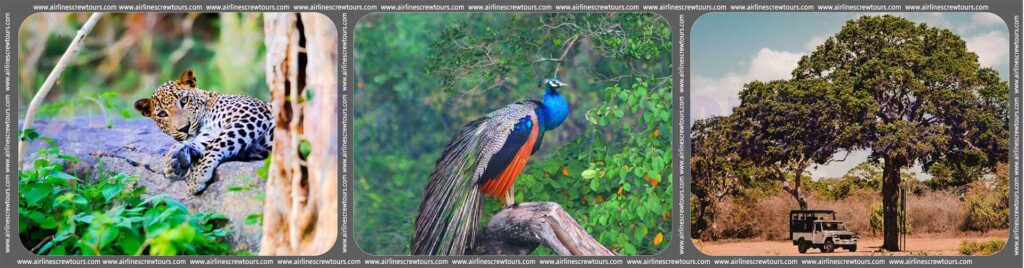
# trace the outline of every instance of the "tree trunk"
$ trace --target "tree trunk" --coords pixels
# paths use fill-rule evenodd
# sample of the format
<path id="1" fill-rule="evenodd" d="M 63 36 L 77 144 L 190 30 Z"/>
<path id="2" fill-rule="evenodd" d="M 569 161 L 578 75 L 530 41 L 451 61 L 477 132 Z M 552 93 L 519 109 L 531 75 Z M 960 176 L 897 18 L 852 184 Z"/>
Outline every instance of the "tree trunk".
<path id="1" fill-rule="evenodd" d="M 703 197 L 699 197 L 695 199 L 698 201 L 695 208 L 694 223 L 691 227 L 691 236 L 702 239 L 707 240 L 712 238 L 710 234 L 709 225 L 709 219 L 713 221 L 713 210 L 711 202 L 710 202 Z"/>
<path id="2" fill-rule="evenodd" d="M 801 182 L 801 178 L 803 173 L 806 168 L 806 165 L 803 165 L 796 169 L 794 173 L 794 183 L 795 187 L 790 187 L 785 177 L 785 173 L 776 165 L 772 166 L 776 174 L 777 178 L 783 182 L 783 190 L 791 194 L 797 202 L 800 209 L 805 211 L 808 207 L 806 200 L 802 195 L 800 191 Z"/>
<path id="3" fill-rule="evenodd" d="M 783 185 L 783 189 L 787 192 L 791 194 L 797 202 L 800 209 L 805 211 L 808 207 L 808 204 L 806 200 L 802 195 L 800 191 L 801 183 L 801 176 L 798 174 L 802 174 L 802 171 L 796 173 L 795 177 L 794 182 L 795 187 L 790 187 L 786 184 Z"/>
<path id="4" fill-rule="evenodd" d="M 883 233 L 884 241 L 881 248 L 890 251 L 900 251 L 898 217 L 899 198 L 898 194 L 901 181 L 900 174 L 901 162 L 888 157 L 884 159 L 883 178 L 882 192 L 883 212 Z"/>
<path id="5" fill-rule="evenodd" d="M 800 167 L 795 173 L 795 186 L 793 194 L 796 199 L 801 210 L 808 210 L 808 205 L 806 199 L 802 195 L 800 191 L 801 188 L 802 176 L 804 169 Z"/>
<path id="6" fill-rule="evenodd" d="M 493 216 L 487 226 L 479 232 L 473 251 L 474 255 L 527 255 L 540 245 L 544 245 L 551 249 L 557 254 L 564 256 L 615 256 L 616 254 L 599 243 L 555 202 L 531 202 L 504 209 Z"/>
<path id="7" fill-rule="evenodd" d="M 337 32 L 331 20 L 319 13 L 266 13 L 264 25 L 267 51 L 266 62 L 266 77 L 272 96 L 272 104 L 275 117 L 274 142 L 265 198 L 263 233 L 260 255 L 318 255 L 324 253 L 334 245 L 338 230 L 337 213 L 337 168 L 338 143 L 337 134 L 338 95 L 337 72 Z"/>

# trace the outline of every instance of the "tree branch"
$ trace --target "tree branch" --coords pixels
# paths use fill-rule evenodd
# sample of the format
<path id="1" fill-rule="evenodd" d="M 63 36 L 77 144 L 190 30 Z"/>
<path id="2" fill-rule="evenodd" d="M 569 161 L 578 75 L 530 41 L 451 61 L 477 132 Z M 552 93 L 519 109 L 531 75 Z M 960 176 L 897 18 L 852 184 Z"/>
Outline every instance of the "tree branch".
<path id="1" fill-rule="evenodd" d="M 82 46 L 84 37 L 90 32 L 103 13 L 97 12 L 92 14 L 79 31 L 55 66 L 31 101 L 27 109 L 22 130 L 26 130 L 32 128 L 35 114 L 42 102 L 48 94 L 70 60 L 78 51 Z M 18 161 L 24 160 L 25 149 L 27 145 L 25 141 L 19 141 Z"/>
<path id="2" fill-rule="evenodd" d="M 559 255 L 586 256 L 613 256 L 618 255 L 599 243 L 556 203 L 550 202 L 532 202 L 505 209 L 494 215 L 488 224 L 477 236 L 476 245 L 472 252 L 476 255 L 524 255 L 529 254 L 540 245 L 546 246 Z"/>

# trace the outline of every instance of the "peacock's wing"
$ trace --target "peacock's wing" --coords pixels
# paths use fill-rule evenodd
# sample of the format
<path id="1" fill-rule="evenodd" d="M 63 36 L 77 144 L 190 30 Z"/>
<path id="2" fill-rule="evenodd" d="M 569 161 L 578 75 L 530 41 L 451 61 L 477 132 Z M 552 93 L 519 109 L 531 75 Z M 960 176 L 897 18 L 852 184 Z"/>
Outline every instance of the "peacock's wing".
<path id="1" fill-rule="evenodd" d="M 507 133 L 503 144 L 489 159 L 483 173 L 479 178 L 477 184 L 481 186 L 480 191 L 486 195 L 497 198 L 501 198 L 504 204 L 504 194 L 512 188 L 515 181 L 522 171 L 533 152 L 534 144 L 539 141 L 540 129 L 536 115 L 529 114 L 518 119 Z"/>
<path id="2" fill-rule="evenodd" d="M 530 133 L 525 131 L 527 125 L 532 125 L 534 136 L 538 135 L 535 109 L 537 104 L 530 102 L 521 102 L 511 104 L 484 117 L 471 122 L 461 129 L 449 142 L 436 164 L 427 184 L 416 221 L 412 244 L 412 254 L 417 255 L 462 255 L 472 247 L 479 221 L 482 196 L 477 186 L 486 180 L 484 175 L 504 170 L 492 171 L 490 166 L 509 165 L 515 162 L 516 156 L 508 157 L 508 152 L 502 152 L 505 147 L 514 146 L 521 149 L 530 139 Z M 531 143 L 526 148 L 533 148 Z"/>

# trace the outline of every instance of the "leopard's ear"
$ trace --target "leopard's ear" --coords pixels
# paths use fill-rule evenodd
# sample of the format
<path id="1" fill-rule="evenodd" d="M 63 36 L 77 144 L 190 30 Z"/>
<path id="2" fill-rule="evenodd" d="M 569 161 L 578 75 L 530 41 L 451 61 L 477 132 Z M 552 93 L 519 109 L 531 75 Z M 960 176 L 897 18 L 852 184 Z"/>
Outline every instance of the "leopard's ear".
<path id="1" fill-rule="evenodd" d="M 140 112 L 143 116 L 148 117 L 150 117 L 152 113 L 153 104 L 153 100 L 149 98 L 144 98 L 136 101 L 134 105 L 135 109 Z"/>
<path id="2" fill-rule="evenodd" d="M 196 86 L 196 80 L 195 75 L 193 70 L 189 68 L 186 68 L 181 74 L 178 79 L 177 83 L 180 85 L 185 86 L 189 88 L 195 88 Z"/>

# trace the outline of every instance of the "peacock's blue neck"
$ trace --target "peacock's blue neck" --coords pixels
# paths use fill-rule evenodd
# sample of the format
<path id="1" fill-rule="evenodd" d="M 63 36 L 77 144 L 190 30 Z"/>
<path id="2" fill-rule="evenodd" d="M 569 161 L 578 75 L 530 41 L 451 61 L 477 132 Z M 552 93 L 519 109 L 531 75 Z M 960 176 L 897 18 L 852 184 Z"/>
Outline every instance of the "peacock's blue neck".
<path id="1" fill-rule="evenodd" d="M 557 127 L 563 123 L 568 116 L 569 112 L 569 105 L 566 99 L 558 93 L 556 89 L 548 86 L 543 97 L 544 115 L 544 128 L 549 130 Z"/>

